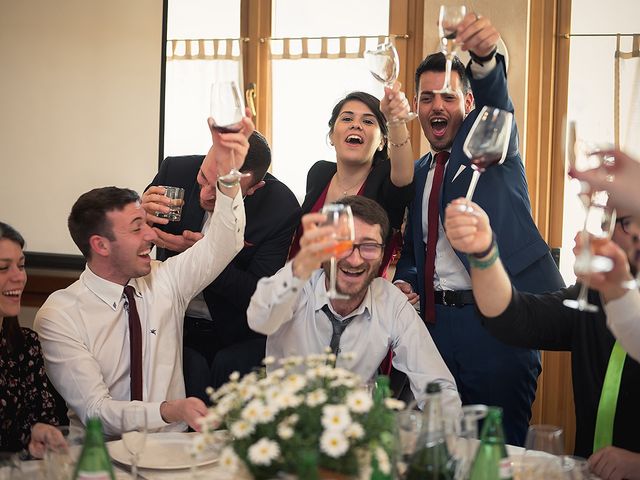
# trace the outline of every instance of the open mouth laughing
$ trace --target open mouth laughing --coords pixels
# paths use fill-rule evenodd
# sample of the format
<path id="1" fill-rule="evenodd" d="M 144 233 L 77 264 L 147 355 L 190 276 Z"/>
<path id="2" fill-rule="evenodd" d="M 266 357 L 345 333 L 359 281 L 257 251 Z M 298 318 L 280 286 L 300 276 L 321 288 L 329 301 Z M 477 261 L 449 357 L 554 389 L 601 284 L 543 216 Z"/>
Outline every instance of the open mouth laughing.
<path id="1" fill-rule="evenodd" d="M 441 116 L 435 116 L 430 119 L 430 124 L 432 131 L 435 136 L 440 138 L 444 136 L 446 132 L 448 124 L 448 120 Z"/>
<path id="2" fill-rule="evenodd" d="M 364 139 L 359 135 L 355 134 L 351 134 L 346 138 L 345 142 L 348 144 L 353 145 L 360 145 L 364 143 Z"/>

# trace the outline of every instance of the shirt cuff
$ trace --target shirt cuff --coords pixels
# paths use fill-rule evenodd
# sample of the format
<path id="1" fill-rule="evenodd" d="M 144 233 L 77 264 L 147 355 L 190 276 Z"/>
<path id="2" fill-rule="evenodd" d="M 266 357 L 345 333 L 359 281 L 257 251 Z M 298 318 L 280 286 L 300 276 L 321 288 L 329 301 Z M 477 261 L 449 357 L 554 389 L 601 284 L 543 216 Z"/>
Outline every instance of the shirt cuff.
<path id="1" fill-rule="evenodd" d="M 497 63 L 495 56 L 490 60 L 481 65 L 471 60 L 470 67 L 474 79 L 479 80 L 484 78 L 488 76 L 495 67 L 496 67 Z"/>
<path id="2" fill-rule="evenodd" d="M 160 411 L 160 407 L 163 402 L 145 402 L 147 413 L 148 427 L 151 431 L 151 429 L 157 429 L 165 427 L 169 424 L 163 420 Z"/>
<path id="3" fill-rule="evenodd" d="M 636 289 L 629 291 L 620 298 L 610 301 L 604 305 L 607 318 L 607 324 L 616 336 L 625 335 L 628 329 L 633 330 L 638 327 L 640 319 L 640 291 Z"/>
<path id="4" fill-rule="evenodd" d="M 279 303 L 291 295 L 299 293 L 306 282 L 297 277 L 293 273 L 293 259 L 287 263 L 278 276 L 278 278 L 273 287 L 273 292 L 275 297 Z"/>

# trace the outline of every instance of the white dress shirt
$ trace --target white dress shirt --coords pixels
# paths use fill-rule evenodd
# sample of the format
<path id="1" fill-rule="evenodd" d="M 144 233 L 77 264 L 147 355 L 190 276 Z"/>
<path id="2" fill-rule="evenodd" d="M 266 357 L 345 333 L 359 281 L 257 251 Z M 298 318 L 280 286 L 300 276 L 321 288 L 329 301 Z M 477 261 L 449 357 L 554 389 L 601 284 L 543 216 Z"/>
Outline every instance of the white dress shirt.
<path id="1" fill-rule="evenodd" d="M 331 323 L 321 308 L 327 304 L 338 320 L 355 317 L 345 329 L 340 341 L 340 351 L 355 353 L 355 361 L 346 361 L 338 354 L 337 365 L 356 373 L 366 380 L 373 376 L 390 347 L 394 350 L 393 366 L 408 375 L 413 393 L 418 398 L 422 395 L 427 383 L 437 381 L 443 390 L 443 404 L 450 415 L 459 416 L 461 403 L 453 377 L 443 360 L 423 322 L 398 288 L 382 278 L 375 278 L 368 289 L 365 298 L 358 308 L 345 317 L 338 315 L 333 309 L 326 293 L 324 272 L 319 268 L 306 283 L 292 275 L 292 261 L 288 263 L 272 277 L 260 279 L 247 311 L 248 324 L 253 330 L 267 335 L 266 353 L 277 359 L 293 355 L 305 355 L 321 353 L 329 346 L 333 331 Z"/>
<path id="2" fill-rule="evenodd" d="M 130 402 L 130 360 L 128 318 L 122 286 L 99 277 L 87 267 L 78 280 L 67 288 L 53 293 L 36 314 L 35 329 L 39 334 L 49 378 L 68 404 L 73 422 L 85 422 L 88 417 L 100 417 L 106 435 L 117 435 L 121 430 L 121 413 L 124 407 L 132 403 L 142 404 L 147 409 L 148 429 L 185 429 L 184 423 L 169 425 L 160 416 L 160 405 L 163 401 L 185 398 L 182 358 L 182 338 L 184 313 L 190 300 L 207 285 L 213 281 L 243 247 L 245 216 L 241 193 L 232 199 L 218 192 L 213 220 L 203 239 L 181 254 L 162 262 L 152 261 L 151 274 L 133 279 L 128 283 L 134 287 L 142 334 L 143 378 L 143 402 Z"/>
<path id="3" fill-rule="evenodd" d="M 440 218 L 438 218 L 438 238 L 436 246 L 434 281 L 434 290 L 471 290 L 471 279 L 464 265 L 458 257 L 448 240 Z M 427 245 L 428 219 L 428 207 L 435 169 L 435 162 L 432 155 L 432 162 L 428 171 L 422 198 L 422 227 L 424 244 Z M 472 60 L 470 67 L 474 78 L 479 79 L 486 77 L 497 65 L 495 57 L 481 66 Z M 454 182 L 460 172 L 454 172 Z M 445 173 L 449 163 L 445 164 Z"/>
<path id="4" fill-rule="evenodd" d="M 640 361 L 640 291 L 636 289 L 629 291 L 620 298 L 609 302 L 604 305 L 608 326 L 624 350 L 637 361 Z"/>

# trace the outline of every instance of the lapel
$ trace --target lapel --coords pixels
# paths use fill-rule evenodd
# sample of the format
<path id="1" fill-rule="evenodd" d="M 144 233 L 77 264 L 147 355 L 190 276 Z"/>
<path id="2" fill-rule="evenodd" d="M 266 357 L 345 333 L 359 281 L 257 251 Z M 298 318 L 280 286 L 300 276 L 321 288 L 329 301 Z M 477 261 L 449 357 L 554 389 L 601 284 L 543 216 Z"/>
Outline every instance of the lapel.
<path id="1" fill-rule="evenodd" d="M 414 245 L 419 245 L 423 242 L 422 221 L 422 208 L 425 191 L 426 180 L 433 157 L 430 151 L 419 160 L 418 165 L 414 173 L 415 175 L 414 182 L 415 180 L 416 195 L 414 201 L 412 216 L 412 220 L 414 227 Z"/>

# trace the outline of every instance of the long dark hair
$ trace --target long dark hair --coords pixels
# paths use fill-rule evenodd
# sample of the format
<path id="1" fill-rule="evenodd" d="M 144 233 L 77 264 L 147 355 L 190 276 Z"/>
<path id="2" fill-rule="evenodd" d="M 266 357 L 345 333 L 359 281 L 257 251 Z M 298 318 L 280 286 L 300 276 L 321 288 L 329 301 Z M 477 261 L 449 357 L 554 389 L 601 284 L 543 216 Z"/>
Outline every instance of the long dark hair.
<path id="1" fill-rule="evenodd" d="M 7 342 L 7 349 L 9 353 L 21 352 L 24 347 L 25 338 L 18 321 L 18 317 L 7 317 L 2 319 L 2 328 L 0 333 Z M 6 239 L 19 245 L 22 250 L 25 243 L 23 238 L 19 232 L 6 223 L 0 222 L 0 240 Z"/>
<path id="2" fill-rule="evenodd" d="M 377 161 L 389 159 L 386 139 L 388 135 L 387 119 L 380 109 L 380 100 L 368 93 L 360 91 L 355 91 L 348 94 L 333 107 L 332 113 L 328 123 L 329 129 L 329 136 L 333 131 L 334 127 L 341 110 L 346 103 L 350 101 L 359 101 L 369 108 L 376 118 L 378 122 L 382 135 L 385 139 L 383 150 L 376 150 L 373 160 L 374 165 Z"/>

